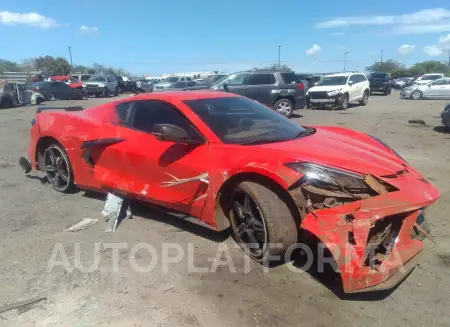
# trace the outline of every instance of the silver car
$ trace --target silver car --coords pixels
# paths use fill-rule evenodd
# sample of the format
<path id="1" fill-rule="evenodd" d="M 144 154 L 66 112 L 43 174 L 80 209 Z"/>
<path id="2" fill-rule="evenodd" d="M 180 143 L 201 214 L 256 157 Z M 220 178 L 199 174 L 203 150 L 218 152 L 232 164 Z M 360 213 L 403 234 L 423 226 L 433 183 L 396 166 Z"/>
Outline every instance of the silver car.
<path id="1" fill-rule="evenodd" d="M 403 98 L 407 98 L 415 100 L 419 100 L 425 98 L 436 98 L 434 99 L 450 98 L 450 78 L 443 78 L 434 81 L 428 82 L 430 83 L 420 85 L 416 84 L 405 88 L 401 90 L 400 97 Z"/>
<path id="2" fill-rule="evenodd" d="M 165 78 L 163 81 L 154 85 L 154 91 L 161 91 L 170 88 L 174 83 L 181 82 L 186 82 L 191 81 L 191 78 L 189 77 L 181 76 L 173 76 Z"/>

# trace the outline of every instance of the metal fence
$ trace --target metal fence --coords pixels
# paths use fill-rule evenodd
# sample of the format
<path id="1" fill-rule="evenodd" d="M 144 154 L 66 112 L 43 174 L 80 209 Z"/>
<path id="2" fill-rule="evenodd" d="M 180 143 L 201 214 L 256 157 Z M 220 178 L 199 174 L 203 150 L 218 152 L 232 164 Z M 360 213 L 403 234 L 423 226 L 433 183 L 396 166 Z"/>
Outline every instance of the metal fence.
<path id="1" fill-rule="evenodd" d="M 42 74 L 44 72 L 38 71 L 31 71 L 27 72 L 0 72 L 0 80 L 5 80 L 24 83 L 28 80 L 27 79 L 33 76 L 38 74 Z"/>

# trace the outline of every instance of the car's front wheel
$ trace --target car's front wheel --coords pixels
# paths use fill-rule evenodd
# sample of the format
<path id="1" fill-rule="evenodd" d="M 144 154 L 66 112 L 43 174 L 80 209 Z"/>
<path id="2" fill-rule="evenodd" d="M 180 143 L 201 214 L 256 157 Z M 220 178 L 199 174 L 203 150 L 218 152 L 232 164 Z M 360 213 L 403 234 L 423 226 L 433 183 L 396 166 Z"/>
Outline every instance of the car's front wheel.
<path id="1" fill-rule="evenodd" d="M 281 99 L 277 101 L 276 101 L 274 105 L 274 109 L 281 114 L 289 118 L 292 116 L 294 108 L 294 106 L 293 102 L 288 99 Z"/>
<path id="2" fill-rule="evenodd" d="M 423 95 L 421 91 L 417 90 L 415 91 L 411 94 L 411 98 L 414 100 L 418 100 L 422 99 Z"/>
<path id="3" fill-rule="evenodd" d="M 109 94 L 108 93 L 108 89 L 106 86 L 103 91 L 102 96 L 106 98 L 106 96 L 107 98 Z"/>
<path id="4" fill-rule="evenodd" d="M 343 109 L 344 110 L 348 108 L 349 102 L 349 96 L 346 94 L 344 94 L 340 100 L 340 106 L 339 104 L 340 109 Z"/>
<path id="5" fill-rule="evenodd" d="M 66 193 L 72 191 L 74 188 L 74 183 L 73 172 L 70 160 L 65 151 L 59 144 L 51 144 L 44 150 L 43 157 L 44 167 L 39 168 L 44 171 L 48 180 L 56 191 Z"/>
<path id="6" fill-rule="evenodd" d="M 290 246 L 295 245 L 298 239 L 298 229 L 290 210 L 286 204 L 275 192 L 263 185 L 255 182 L 245 181 L 237 185 L 230 198 L 230 211 L 229 215 L 234 238 L 244 252 L 257 262 L 266 263 L 268 259 L 278 256 L 280 261 Z"/>

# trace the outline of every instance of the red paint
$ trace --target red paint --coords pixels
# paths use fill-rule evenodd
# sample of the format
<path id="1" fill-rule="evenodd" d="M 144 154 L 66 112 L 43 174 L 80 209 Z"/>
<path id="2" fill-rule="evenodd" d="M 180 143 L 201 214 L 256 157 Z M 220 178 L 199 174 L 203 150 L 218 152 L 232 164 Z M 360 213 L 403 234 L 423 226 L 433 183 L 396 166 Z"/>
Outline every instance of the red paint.
<path id="1" fill-rule="evenodd" d="M 141 95 L 116 101 L 79 112 L 46 111 L 37 115 L 37 123 L 32 127 L 29 155 L 35 169 L 36 144 L 41 137 L 53 137 L 64 146 L 73 166 L 75 182 L 79 187 L 95 189 L 117 189 L 131 197 L 179 210 L 198 218 L 212 227 L 216 227 L 216 203 L 218 192 L 225 181 L 239 173 L 252 173 L 261 175 L 274 181 L 286 190 L 302 176 L 284 165 L 289 162 L 305 161 L 377 176 L 400 190 L 329 209 L 317 210 L 315 215 L 309 214 L 304 217 L 301 227 L 315 235 L 330 248 L 339 266 L 345 291 L 349 292 L 379 284 L 389 278 L 400 266 L 422 250 L 423 246 L 421 241 L 411 239 L 410 234 L 417 215 L 417 209 L 429 206 L 440 196 L 439 191 L 431 184 L 423 180 L 423 176 L 384 146 L 366 134 L 338 127 L 318 127 L 315 134 L 291 141 L 251 146 L 225 144 L 181 101 L 189 99 L 238 96 L 233 94 L 209 91 L 189 92 L 161 92 Z M 137 99 L 155 99 L 168 102 L 179 109 L 207 140 L 206 144 L 197 146 L 158 141 L 154 135 L 133 130 L 119 124 L 119 118 L 115 110 L 116 104 Z M 385 259 L 379 272 L 363 266 L 362 259 L 371 225 L 378 219 L 405 212 L 411 213 L 404 221 L 395 249 L 401 259 L 398 263 Z M 89 166 L 82 158 L 81 143 L 85 141 L 121 137 L 124 141 L 106 147 L 102 150 L 93 150 L 95 168 Z M 173 180 L 170 175 L 180 179 L 196 176 L 208 172 L 209 185 L 199 180 L 174 187 L 163 188 L 161 183 Z M 348 247 L 352 250 L 349 258 L 337 257 Z M 382 178 L 402 170 L 407 171 L 397 178 Z M 355 245 L 351 245 L 348 240 L 348 231 L 354 232 Z M 343 218 L 352 212 L 354 220 L 350 223 Z M 193 201 L 206 192 L 208 196 Z"/>
<path id="2" fill-rule="evenodd" d="M 83 82 L 79 81 L 75 78 L 71 76 L 52 76 L 51 78 L 50 76 L 50 81 L 57 81 L 62 82 L 67 84 L 72 88 L 77 88 L 75 89 L 82 88 Z"/>

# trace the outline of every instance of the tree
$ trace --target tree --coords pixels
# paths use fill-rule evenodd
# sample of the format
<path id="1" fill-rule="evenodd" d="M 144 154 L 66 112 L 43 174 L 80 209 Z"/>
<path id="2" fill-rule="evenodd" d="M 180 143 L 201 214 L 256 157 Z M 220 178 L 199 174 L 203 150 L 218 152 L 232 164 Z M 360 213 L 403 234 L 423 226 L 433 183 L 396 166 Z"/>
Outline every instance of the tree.
<path id="1" fill-rule="evenodd" d="M 382 72 L 391 73 L 391 75 L 393 71 L 398 70 L 405 69 L 404 65 L 394 60 L 390 59 L 382 63 L 380 62 L 376 62 L 370 66 L 367 66 L 365 69 L 370 72 Z"/>
<path id="2" fill-rule="evenodd" d="M 271 69 L 281 69 L 292 70 L 291 68 L 284 64 L 279 66 L 277 65 L 279 64 L 272 64 L 267 66 L 266 67 L 266 68 Z"/>
<path id="3" fill-rule="evenodd" d="M 71 69 L 70 65 L 66 59 L 62 57 L 57 57 L 55 58 L 51 56 L 47 56 L 43 57 L 37 57 L 30 60 L 31 65 L 38 71 L 43 71 L 49 75 L 66 75 L 70 74 Z"/>
<path id="4" fill-rule="evenodd" d="M 22 70 L 19 64 L 18 63 L 3 59 L 0 59 L 0 72 L 15 71 L 20 71 Z"/>
<path id="5" fill-rule="evenodd" d="M 417 75 L 429 73 L 441 73 L 447 75 L 450 73 L 450 67 L 444 64 L 439 61 L 425 61 L 423 62 L 417 63 L 412 66 L 409 70 L 412 74 Z"/>

